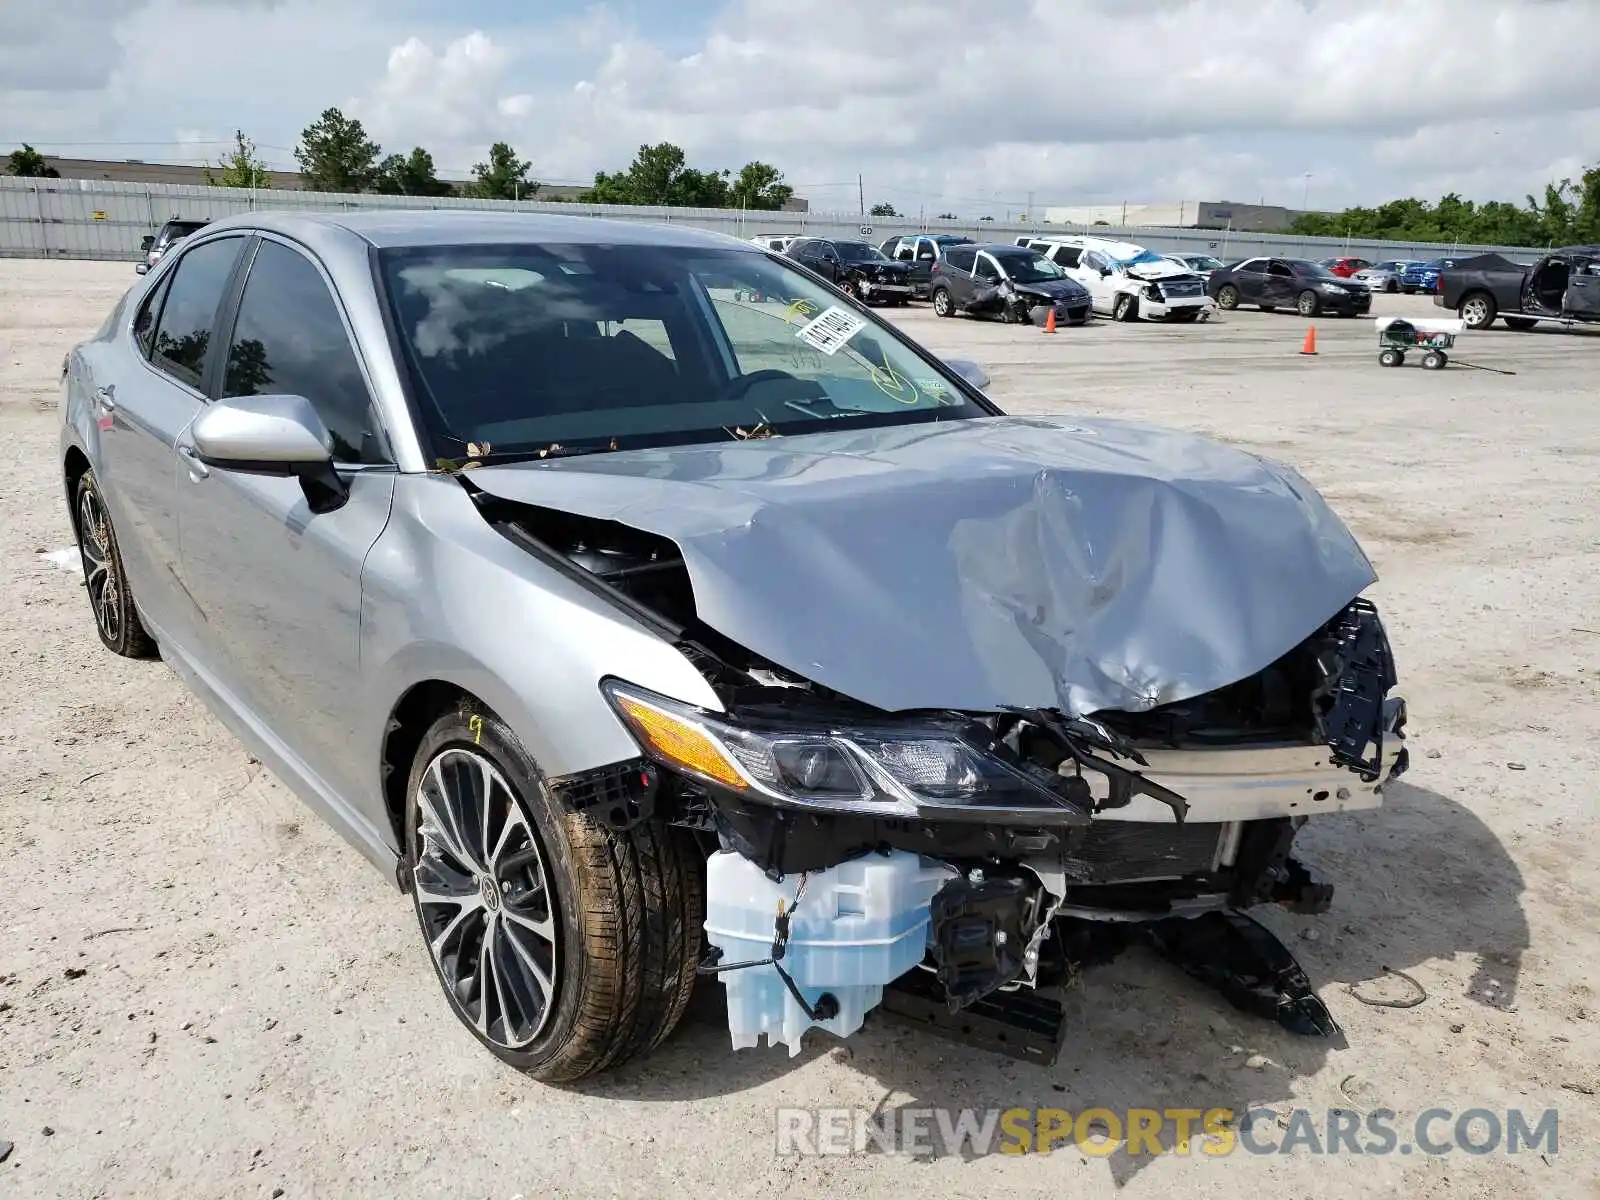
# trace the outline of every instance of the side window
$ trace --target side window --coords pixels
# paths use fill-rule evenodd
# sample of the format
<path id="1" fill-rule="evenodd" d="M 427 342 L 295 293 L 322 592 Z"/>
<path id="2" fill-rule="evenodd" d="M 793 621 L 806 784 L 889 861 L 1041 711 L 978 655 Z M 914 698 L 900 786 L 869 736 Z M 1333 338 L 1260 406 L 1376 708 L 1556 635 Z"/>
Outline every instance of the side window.
<path id="1" fill-rule="evenodd" d="M 972 272 L 974 265 L 975 252 L 967 248 L 946 249 L 944 260 L 951 267 L 966 272 Z"/>
<path id="2" fill-rule="evenodd" d="M 902 239 L 898 244 L 893 257 L 898 261 L 914 261 L 916 254 L 916 242 L 912 239 Z"/>
<path id="3" fill-rule="evenodd" d="M 151 347 L 151 365 L 195 389 L 203 389 L 209 357 L 210 340 L 218 309 L 231 276 L 244 238 L 234 236 L 193 247 L 176 263 L 156 325 Z"/>
<path id="4" fill-rule="evenodd" d="M 977 259 L 977 265 L 974 273 L 977 278 L 992 281 L 997 281 L 1001 278 L 1001 274 L 994 262 L 988 255 L 979 255 Z"/>
<path id="5" fill-rule="evenodd" d="M 916 257 L 919 261 L 934 262 L 939 259 L 939 249 L 938 244 L 925 238 L 917 240 L 916 247 Z"/>
<path id="6" fill-rule="evenodd" d="M 1077 268 L 1080 264 L 1081 248 L 1072 246 L 1059 245 L 1054 248 L 1051 256 L 1054 262 L 1065 268 Z"/>
<path id="7" fill-rule="evenodd" d="M 1087 251 L 1082 254 L 1082 266 L 1095 271 L 1105 272 L 1109 270 L 1109 260 L 1097 251 Z"/>
<path id="8" fill-rule="evenodd" d="M 373 418 L 367 387 L 329 288 L 317 268 L 305 256 L 280 244 L 264 240 L 249 271 L 229 348 L 222 396 L 286 394 L 303 396 L 312 404 L 333 436 L 335 461 L 362 463 L 385 462 Z"/>
<path id="9" fill-rule="evenodd" d="M 1259 259 L 1252 259 L 1241 264 L 1236 270 L 1240 273 L 1246 273 L 1259 274 L 1263 272 L 1265 265 L 1265 260 Z"/>
<path id="10" fill-rule="evenodd" d="M 1294 273 L 1292 268 L 1286 263 L 1275 261 L 1269 266 L 1269 275 L 1276 277 L 1292 277 Z"/>
<path id="11" fill-rule="evenodd" d="M 149 360 L 154 344 L 158 316 L 172 280 L 172 272 L 167 272 L 153 287 L 136 314 L 133 326 L 133 334 L 143 357 Z"/>

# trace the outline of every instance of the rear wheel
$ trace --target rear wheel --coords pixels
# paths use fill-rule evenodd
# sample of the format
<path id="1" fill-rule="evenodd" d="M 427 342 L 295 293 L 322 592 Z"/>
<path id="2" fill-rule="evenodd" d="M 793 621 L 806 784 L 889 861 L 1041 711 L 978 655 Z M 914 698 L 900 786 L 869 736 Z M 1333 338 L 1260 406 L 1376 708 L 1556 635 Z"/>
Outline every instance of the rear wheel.
<path id="1" fill-rule="evenodd" d="M 152 657 L 157 651 L 156 643 L 143 626 L 133 602 L 114 529 L 104 504 L 94 472 L 90 468 L 79 477 L 75 490 L 73 517 L 87 593 L 100 639 L 113 653 L 130 658 Z"/>
<path id="2" fill-rule="evenodd" d="M 1303 317 L 1314 317 L 1319 314 L 1321 306 L 1319 297 L 1314 291 L 1307 289 L 1300 292 L 1296 299 L 1296 307 L 1299 314 Z"/>
<path id="3" fill-rule="evenodd" d="M 1240 302 L 1240 294 L 1237 288 L 1230 284 L 1225 284 L 1219 290 L 1216 296 L 1218 307 L 1224 310 L 1235 310 Z"/>
<path id="4" fill-rule="evenodd" d="M 941 286 L 933 289 L 932 296 L 932 304 L 935 315 L 939 317 L 951 317 L 955 314 L 955 310 L 952 297 L 948 288 Z"/>
<path id="5" fill-rule="evenodd" d="M 1421 363 L 1423 368 L 1431 370 L 1442 369 L 1447 365 L 1448 359 L 1444 353 L 1434 350 L 1430 350 L 1422 356 Z"/>
<path id="6" fill-rule="evenodd" d="M 622 834 L 567 809 L 551 796 L 537 767 L 511 731 L 491 713 L 464 707 L 437 720 L 422 741 L 409 778 L 405 846 L 415 906 L 426 947 L 452 1010 L 477 1039 L 500 1059 L 544 1081 L 570 1081 L 616 1065 L 662 1042 L 681 1018 L 695 981 L 703 915 L 703 887 L 695 844 L 687 833 L 649 820 Z"/>
<path id="7" fill-rule="evenodd" d="M 1493 298 L 1485 292 L 1472 292 L 1462 299 L 1459 308 L 1459 314 L 1467 329 L 1481 330 L 1492 324 L 1497 314 L 1497 306 Z"/>

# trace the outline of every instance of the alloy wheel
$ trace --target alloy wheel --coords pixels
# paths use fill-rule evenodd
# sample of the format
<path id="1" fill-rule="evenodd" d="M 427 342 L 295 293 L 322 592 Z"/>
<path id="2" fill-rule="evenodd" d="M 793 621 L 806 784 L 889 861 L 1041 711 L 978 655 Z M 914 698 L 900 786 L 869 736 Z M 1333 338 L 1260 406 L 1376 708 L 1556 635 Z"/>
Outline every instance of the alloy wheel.
<path id="1" fill-rule="evenodd" d="M 1486 326 L 1489 322 L 1489 305 L 1487 300 L 1480 296 L 1474 296 L 1466 301 L 1462 306 L 1462 316 L 1467 326 L 1474 329 Z"/>
<path id="2" fill-rule="evenodd" d="M 553 889 L 540 841 L 504 776 L 486 756 L 472 749 L 452 748 L 440 752 L 429 765 L 415 794 L 417 835 L 413 851 L 415 895 L 426 942 L 446 988 L 465 1020 L 486 1040 L 512 1051 L 534 1042 L 555 1009 L 559 967 L 558 918 Z"/>
<path id="3" fill-rule="evenodd" d="M 113 552 L 109 521 L 98 493 L 93 487 L 87 486 L 81 489 L 78 502 L 78 538 L 81 558 L 92 610 L 102 636 L 108 642 L 116 642 L 122 633 L 123 619 L 120 583 L 116 556 Z"/>

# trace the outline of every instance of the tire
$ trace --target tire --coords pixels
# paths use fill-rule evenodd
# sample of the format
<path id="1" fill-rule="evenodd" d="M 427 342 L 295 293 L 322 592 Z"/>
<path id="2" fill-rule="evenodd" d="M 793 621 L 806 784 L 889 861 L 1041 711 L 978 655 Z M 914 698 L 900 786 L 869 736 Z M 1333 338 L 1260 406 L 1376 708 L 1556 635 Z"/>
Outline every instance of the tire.
<path id="1" fill-rule="evenodd" d="M 1515 331 L 1526 331 L 1535 328 L 1538 323 L 1535 319 L 1507 316 L 1502 319 L 1508 328 Z"/>
<path id="2" fill-rule="evenodd" d="M 955 306 L 950 292 L 948 288 L 941 286 L 933 289 L 931 296 L 933 311 L 937 317 L 953 317 L 955 313 Z"/>
<path id="3" fill-rule="evenodd" d="M 1434 350 L 1430 350 L 1424 354 L 1421 360 L 1421 365 L 1424 369 L 1435 370 L 1443 369 L 1448 364 L 1448 358 L 1444 353 Z"/>
<path id="4" fill-rule="evenodd" d="M 1263 304 L 1258 306 L 1260 311 L 1264 313 L 1275 313 L 1277 306 L 1272 304 Z"/>
<path id="5" fill-rule="evenodd" d="M 1300 292 L 1296 299 L 1296 309 L 1300 316 L 1313 319 L 1321 313 L 1321 304 L 1320 299 L 1314 291 L 1307 289 Z"/>
<path id="6" fill-rule="evenodd" d="M 1231 284 L 1224 284 L 1219 290 L 1215 298 L 1219 308 L 1230 311 L 1237 308 L 1240 300 L 1240 294 L 1237 288 Z"/>
<path id="7" fill-rule="evenodd" d="M 1387 348 L 1380 352 L 1379 362 L 1383 367 L 1400 367 L 1404 362 L 1404 353 L 1397 348 Z"/>
<path id="8" fill-rule="evenodd" d="M 1474 291 L 1463 297 L 1458 308 L 1458 314 L 1468 330 L 1479 330 L 1487 328 L 1492 325 L 1498 313 L 1497 304 L 1490 294 L 1480 291 Z"/>
<path id="9" fill-rule="evenodd" d="M 1391 278 L 1385 285 L 1383 289 L 1386 294 L 1394 294 L 1398 292 L 1399 288 L 1396 282 Z"/>
<path id="10" fill-rule="evenodd" d="M 615 1066 L 662 1043 L 682 1017 L 696 980 L 704 908 L 702 864 L 691 834 L 648 820 L 625 832 L 613 832 L 585 814 L 569 811 L 551 795 L 536 764 L 499 717 L 469 704 L 436 720 L 420 744 L 407 785 L 405 862 L 420 930 L 451 1010 L 498 1059 L 544 1082 L 569 1082 Z M 485 987 L 479 973 L 486 958 L 494 966 L 496 988 Z M 468 818 L 442 832 L 453 811 Z"/>
<path id="11" fill-rule="evenodd" d="M 1130 322 L 1136 320 L 1138 316 L 1138 304 L 1136 298 L 1126 293 L 1122 293 L 1117 295 L 1113 303 L 1112 314 L 1112 320 L 1122 322 Z"/>
<path id="12" fill-rule="evenodd" d="M 131 658 L 149 658 L 157 654 L 157 645 L 142 624 L 132 597 L 115 532 L 103 501 L 94 471 L 89 468 L 80 477 L 75 488 L 72 515 L 88 597 L 100 639 L 107 648 L 121 656 Z"/>

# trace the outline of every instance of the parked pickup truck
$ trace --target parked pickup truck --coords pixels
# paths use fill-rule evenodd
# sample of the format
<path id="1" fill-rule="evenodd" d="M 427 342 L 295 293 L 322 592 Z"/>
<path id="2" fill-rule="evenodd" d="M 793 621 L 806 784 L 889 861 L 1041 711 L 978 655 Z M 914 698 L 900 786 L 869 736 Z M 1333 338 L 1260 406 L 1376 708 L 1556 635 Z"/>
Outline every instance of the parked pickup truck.
<path id="1" fill-rule="evenodd" d="M 1528 330 L 1540 321 L 1600 324 L 1600 246 L 1572 246 L 1550 252 L 1530 267 L 1491 253 L 1459 260 L 1441 271 L 1434 297 L 1435 305 L 1456 310 L 1468 329 L 1486 329 L 1500 316 L 1511 329 Z"/>

